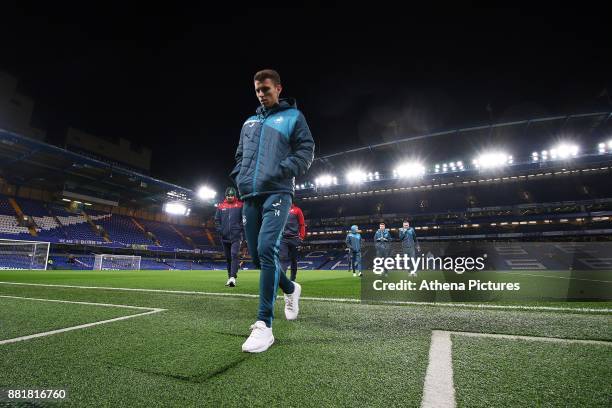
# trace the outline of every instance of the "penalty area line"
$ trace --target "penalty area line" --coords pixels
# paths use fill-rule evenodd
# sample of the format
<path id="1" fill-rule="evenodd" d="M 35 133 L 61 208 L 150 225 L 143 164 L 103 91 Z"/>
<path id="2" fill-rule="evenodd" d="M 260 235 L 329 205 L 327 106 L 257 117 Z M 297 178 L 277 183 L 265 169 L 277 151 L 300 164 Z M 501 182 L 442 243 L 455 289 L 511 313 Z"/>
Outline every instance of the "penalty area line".
<path id="1" fill-rule="evenodd" d="M 0 298 L 16 299 L 27 300 L 73 304 L 107 307 L 112 307 L 139 310 L 146 310 L 145 312 L 99 321 L 48 331 L 4 340 L 0 340 L 0 345 L 9 344 L 41 337 L 44 337 L 71 331 L 84 329 L 90 327 L 134 318 L 162 312 L 168 309 L 156 308 L 140 307 L 128 305 L 86 302 L 70 301 L 51 299 L 46 299 L 1 295 Z"/>
<path id="2" fill-rule="evenodd" d="M 612 346 L 612 342 L 608 341 L 560 338 L 486 333 L 433 330 L 431 340 L 427 369 L 423 389 L 423 395 L 421 403 L 421 408 L 456 408 L 455 390 L 453 376 L 452 353 L 452 336 L 457 336 L 511 340 L 519 340 L 535 342 L 544 342 L 606 346 Z"/>

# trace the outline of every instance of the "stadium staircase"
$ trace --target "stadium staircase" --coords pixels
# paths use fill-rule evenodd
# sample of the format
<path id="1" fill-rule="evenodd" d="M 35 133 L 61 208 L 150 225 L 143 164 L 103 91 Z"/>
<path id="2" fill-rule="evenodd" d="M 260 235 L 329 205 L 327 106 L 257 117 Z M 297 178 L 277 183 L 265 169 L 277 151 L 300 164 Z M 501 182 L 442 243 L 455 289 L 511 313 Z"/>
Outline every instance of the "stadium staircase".
<path id="1" fill-rule="evenodd" d="M 196 246 L 190 237 L 189 237 L 185 235 L 173 225 L 171 224 L 170 223 L 170 228 L 178 234 L 183 240 L 186 243 L 194 249 L 196 248 Z"/>
<path id="2" fill-rule="evenodd" d="M 68 233 L 65 229 L 63 225 L 60 220 L 55 213 L 53 213 L 49 208 L 49 213 L 54 219 L 58 225 L 59 228 L 64 236 L 64 238 L 68 239 L 69 237 Z"/>
<path id="3" fill-rule="evenodd" d="M 85 211 L 81 211 L 81 213 L 85 218 L 95 232 L 103 238 L 105 242 L 109 243 L 112 242 L 110 238 L 107 233 L 102 226 L 96 225 L 90 217 Z"/>
<path id="4" fill-rule="evenodd" d="M 25 215 L 24 214 L 17 202 L 12 198 L 7 199 L 15 211 L 19 220 L 21 221 Z M 32 236 L 38 236 L 38 234 L 35 227 L 31 225 L 30 225 L 26 228 L 28 228 L 29 232 Z"/>
<path id="5" fill-rule="evenodd" d="M 141 230 L 146 237 L 151 237 L 151 238 L 156 246 L 161 246 L 160 242 L 155 236 L 152 232 L 146 230 L 144 226 L 138 222 L 135 218 L 131 217 L 130 218 L 137 228 Z"/>

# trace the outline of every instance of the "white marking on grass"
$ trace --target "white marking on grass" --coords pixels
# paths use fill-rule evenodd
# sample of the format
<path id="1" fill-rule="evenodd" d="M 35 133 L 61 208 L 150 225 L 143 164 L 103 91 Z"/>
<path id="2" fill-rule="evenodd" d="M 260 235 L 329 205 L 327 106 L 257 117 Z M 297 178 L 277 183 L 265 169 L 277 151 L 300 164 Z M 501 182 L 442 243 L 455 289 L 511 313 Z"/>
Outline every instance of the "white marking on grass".
<path id="1" fill-rule="evenodd" d="M 429 360 L 424 383 L 422 403 L 420 407 L 427 408 L 435 408 L 456 407 L 454 383 L 453 382 L 452 349 L 451 335 L 471 337 L 488 338 L 511 340 L 521 340 L 525 341 L 579 344 L 612 346 L 612 342 L 608 341 L 559 338 L 485 333 L 464 332 L 433 330 L 429 354 Z"/>
<path id="2" fill-rule="evenodd" d="M 13 343 L 52 335 L 86 328 L 98 325 L 105 324 L 147 315 L 158 313 L 166 310 L 166 309 L 114 304 L 86 302 L 71 301 L 52 299 L 47 299 L 0 295 L 1 298 L 18 299 L 51 302 L 86 305 L 123 308 L 141 310 L 146 310 L 146 312 L 109 319 L 80 325 L 33 334 L 5 340 L 0 340 L 0 345 Z"/>
<path id="3" fill-rule="evenodd" d="M 372 303 L 380 304 L 401 305 L 434 306 L 456 308 L 487 309 L 516 310 L 539 311 L 555 311 L 585 313 L 612 313 L 612 308 L 577 308 L 567 307 L 545 306 L 507 305 L 483 304 L 459 303 L 443 303 L 429 302 L 407 301 L 381 301 Z M 259 296 L 254 294 L 209 292 L 174 290 L 135 288 L 107 287 L 50 284 L 11 282 L 0 281 L 0 284 L 10 285 L 67 288 L 99 290 L 120 291 L 154 293 L 179 294 L 227 297 L 252 298 L 258 298 Z M 361 299 L 341 298 L 300 297 L 301 300 L 348 303 L 362 303 Z"/>
<path id="4" fill-rule="evenodd" d="M 90 305 L 97 306 L 112 307 L 127 308 L 141 310 L 147 310 L 149 311 L 157 308 L 146 307 L 142 307 L 129 305 L 124 305 L 101 303 L 86 302 L 76 301 L 71 301 L 54 299 L 36 298 L 15 296 L 5 295 L 0 295 L 1 298 L 23 299 L 28 300 L 33 300 L 49 302 L 68 303 L 73 304 Z M 160 310 L 166 310 L 164 309 L 157 309 Z"/>
<path id="5" fill-rule="evenodd" d="M 573 280 L 584 281 L 593 282 L 608 283 L 612 283 L 612 281 L 606 280 L 599 280 L 583 278 L 570 277 L 558 276 L 554 276 L 538 274 L 533 274 L 514 272 L 509 272 L 513 275 L 524 276 L 538 277 L 549 278 L 558 279 Z"/>
<path id="6" fill-rule="evenodd" d="M 429 363 L 427 368 L 423 391 L 423 397 L 421 407 L 426 408 L 440 408 L 455 407 L 455 392 L 453 382 L 452 355 L 451 356 L 452 346 L 450 333 L 446 331 L 441 331 L 433 330 L 429 354 Z"/>
<path id="7" fill-rule="evenodd" d="M 497 334 L 485 333 L 463 332 L 449 332 L 450 334 L 471 337 L 493 338 L 498 339 L 519 340 L 564 343 L 596 345 L 612 346 L 612 342 L 608 341 L 596 340 L 572 339 L 565 338 L 551 337 L 528 336 L 520 335 Z"/>

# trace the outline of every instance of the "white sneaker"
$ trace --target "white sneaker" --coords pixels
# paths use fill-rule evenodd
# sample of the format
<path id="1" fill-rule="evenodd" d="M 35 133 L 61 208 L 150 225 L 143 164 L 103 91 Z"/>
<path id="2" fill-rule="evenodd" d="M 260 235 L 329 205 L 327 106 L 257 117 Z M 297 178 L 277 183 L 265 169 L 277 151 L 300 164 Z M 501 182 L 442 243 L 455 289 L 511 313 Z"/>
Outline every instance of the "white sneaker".
<path id="1" fill-rule="evenodd" d="M 356 273 L 353 273 L 352 276 L 355 277 L 356 277 Z"/>
<path id="2" fill-rule="evenodd" d="M 252 331 L 250 335 L 247 340 L 243 343 L 242 348 L 242 352 L 258 353 L 266 351 L 274 342 L 274 338 L 272 333 L 272 329 L 267 327 L 263 321 L 258 320 L 252 325 L 250 327 Z"/>
<path id="3" fill-rule="evenodd" d="M 301 294 L 301 287 L 298 283 L 294 282 L 294 286 L 295 288 L 293 294 L 284 294 L 285 306 L 285 315 L 287 320 L 293 320 L 297 319 L 298 314 L 299 310 L 299 298 Z"/>
<path id="4" fill-rule="evenodd" d="M 229 277 L 225 285 L 226 286 L 230 286 L 231 281 L 231 277 L 230 279 Z"/>
<path id="5" fill-rule="evenodd" d="M 228 280 L 228 283 L 230 287 L 235 287 L 236 285 L 236 278 L 232 277 Z"/>

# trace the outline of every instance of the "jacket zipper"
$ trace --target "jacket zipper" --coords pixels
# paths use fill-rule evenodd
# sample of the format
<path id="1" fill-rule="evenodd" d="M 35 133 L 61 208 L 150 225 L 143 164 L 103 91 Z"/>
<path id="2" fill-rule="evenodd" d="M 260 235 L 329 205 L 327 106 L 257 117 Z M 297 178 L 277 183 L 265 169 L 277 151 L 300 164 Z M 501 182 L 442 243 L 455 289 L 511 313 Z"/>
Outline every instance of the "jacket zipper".
<path id="1" fill-rule="evenodd" d="M 255 195 L 257 194 L 256 187 L 256 181 L 258 173 L 258 169 L 260 160 L 261 147 L 262 143 L 262 139 L 264 127 L 265 120 L 267 119 L 267 115 L 266 113 L 260 123 L 261 124 L 259 138 L 258 150 L 256 163 L 255 172 L 253 179 L 253 194 Z"/>

